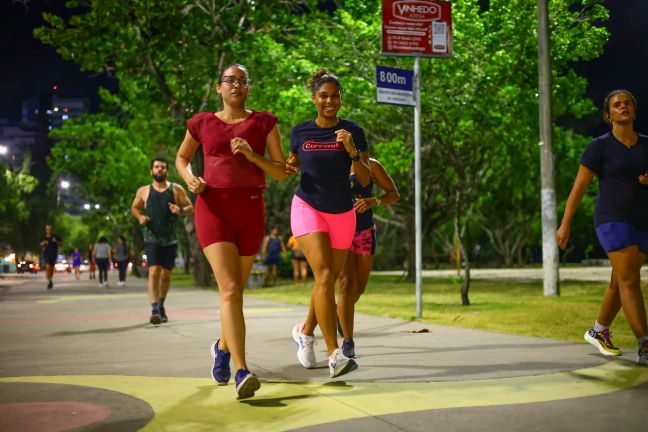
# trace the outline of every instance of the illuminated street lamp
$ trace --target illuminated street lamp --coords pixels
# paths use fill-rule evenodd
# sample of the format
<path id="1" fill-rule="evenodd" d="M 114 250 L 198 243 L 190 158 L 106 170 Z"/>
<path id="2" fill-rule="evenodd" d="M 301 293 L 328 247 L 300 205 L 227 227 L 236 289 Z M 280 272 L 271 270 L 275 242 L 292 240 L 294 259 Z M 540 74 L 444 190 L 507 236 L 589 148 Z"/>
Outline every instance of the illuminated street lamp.
<path id="1" fill-rule="evenodd" d="M 85 210 L 89 210 L 91 207 L 92 206 L 88 203 L 85 203 L 83 206 L 83 207 Z"/>
<path id="2" fill-rule="evenodd" d="M 59 187 L 57 190 L 57 205 L 61 204 L 60 203 L 61 193 L 61 189 L 68 189 L 70 186 L 70 182 L 62 179 L 59 183 Z"/>
<path id="3" fill-rule="evenodd" d="M 8 147 L 5 145 L 0 145 L 0 156 L 4 156 L 8 154 Z"/>
<path id="4" fill-rule="evenodd" d="M 98 209 L 96 210 L 100 209 L 100 205 L 99 204 L 96 204 L 94 205 L 95 209 Z"/>

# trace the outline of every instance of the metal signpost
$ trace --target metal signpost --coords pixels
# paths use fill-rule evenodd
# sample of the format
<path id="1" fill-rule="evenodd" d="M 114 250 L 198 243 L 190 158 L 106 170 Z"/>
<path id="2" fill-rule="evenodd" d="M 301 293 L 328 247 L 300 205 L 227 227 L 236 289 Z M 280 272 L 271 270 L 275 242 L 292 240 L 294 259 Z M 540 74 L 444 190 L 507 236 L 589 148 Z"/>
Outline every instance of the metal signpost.
<path id="1" fill-rule="evenodd" d="M 422 261 L 421 170 L 420 149 L 421 145 L 420 118 L 421 105 L 420 100 L 420 76 L 419 57 L 452 57 L 452 34 L 451 3 L 443 1 L 417 0 L 383 0 L 382 5 L 382 55 L 403 56 L 415 56 L 414 72 L 378 66 L 377 71 L 378 102 L 397 105 L 414 106 L 415 180 L 415 228 L 416 280 L 416 317 L 422 317 Z M 410 73 L 413 79 L 407 81 Z"/>

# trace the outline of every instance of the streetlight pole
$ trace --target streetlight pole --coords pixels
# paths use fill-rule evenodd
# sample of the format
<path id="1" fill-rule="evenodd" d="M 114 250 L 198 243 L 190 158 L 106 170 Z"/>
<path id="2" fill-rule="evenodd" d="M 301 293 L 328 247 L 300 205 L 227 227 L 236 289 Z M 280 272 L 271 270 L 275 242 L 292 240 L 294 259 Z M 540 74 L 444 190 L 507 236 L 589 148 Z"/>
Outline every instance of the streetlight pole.
<path id="1" fill-rule="evenodd" d="M 544 296 L 558 296 L 560 292 L 559 288 L 558 259 L 558 249 L 555 235 L 557 228 L 556 201 L 553 160 L 552 138 L 551 99 L 551 78 L 549 48 L 548 19 L 548 0 L 538 0 L 538 77 L 539 99 L 540 140 L 541 184 L 541 208 L 542 226 L 544 289 Z"/>

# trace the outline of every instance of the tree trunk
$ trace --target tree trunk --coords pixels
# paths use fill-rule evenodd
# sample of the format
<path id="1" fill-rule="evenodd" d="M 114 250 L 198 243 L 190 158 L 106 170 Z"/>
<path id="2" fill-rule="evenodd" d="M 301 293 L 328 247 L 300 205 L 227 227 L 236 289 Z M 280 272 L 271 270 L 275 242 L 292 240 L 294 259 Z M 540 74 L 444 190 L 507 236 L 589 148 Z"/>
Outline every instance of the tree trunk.
<path id="1" fill-rule="evenodd" d="M 405 230 L 407 234 L 408 252 L 408 262 L 406 279 L 408 282 L 415 283 L 416 281 L 416 257 L 415 236 L 416 236 L 414 223 L 410 223 Z"/>
<path id="2" fill-rule="evenodd" d="M 471 281 L 470 276 L 470 264 L 469 260 L 468 255 L 463 245 L 458 225 L 458 217 L 455 217 L 454 226 L 456 238 L 458 239 L 460 254 L 465 263 L 465 274 L 461 289 L 461 293 L 462 305 L 466 306 L 470 305 L 469 296 L 469 290 Z"/>
<path id="3" fill-rule="evenodd" d="M 141 255 L 144 246 L 143 235 L 138 223 L 131 224 L 131 236 L 133 240 L 133 244 L 131 246 L 131 258 L 133 262 L 132 271 L 132 275 L 136 277 L 146 277 L 146 274 L 143 270 L 141 264 L 142 264 Z"/>
<path id="4" fill-rule="evenodd" d="M 197 286 L 206 287 L 213 285 L 213 279 L 211 276 L 211 270 L 209 264 L 204 255 L 201 248 L 196 235 L 193 215 L 186 217 L 184 223 L 188 238 L 189 244 L 189 248 L 191 252 L 192 258 L 194 279 Z"/>
<path id="5" fill-rule="evenodd" d="M 211 268 L 202 251 L 202 249 L 198 241 L 195 228 L 194 214 L 185 218 L 184 225 L 187 235 L 188 247 L 193 267 L 194 280 L 197 286 L 206 287 L 213 286 L 214 280 L 211 274 Z M 192 170 L 195 176 L 203 176 L 204 168 L 204 164 L 202 146 L 199 146 L 195 154 L 194 160 L 192 162 Z M 190 192 L 190 197 L 195 207 L 195 202 L 196 196 Z"/>

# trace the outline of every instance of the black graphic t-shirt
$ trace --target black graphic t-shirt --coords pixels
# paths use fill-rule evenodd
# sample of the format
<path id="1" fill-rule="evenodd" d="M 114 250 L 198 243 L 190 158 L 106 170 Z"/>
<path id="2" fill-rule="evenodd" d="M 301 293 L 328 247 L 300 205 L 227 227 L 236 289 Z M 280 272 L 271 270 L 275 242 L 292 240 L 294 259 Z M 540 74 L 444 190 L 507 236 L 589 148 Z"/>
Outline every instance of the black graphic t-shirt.
<path id="1" fill-rule="evenodd" d="M 631 224 L 640 230 L 648 230 L 648 186 L 639 183 L 638 176 L 648 171 L 648 136 L 638 134 L 639 139 L 637 145 L 628 148 L 616 139 L 612 133 L 607 133 L 592 141 L 586 149 L 581 159 L 581 164 L 593 171 L 599 179 L 599 190 L 595 210 L 595 226 L 610 222 L 622 222 Z"/>
<path id="2" fill-rule="evenodd" d="M 342 129 L 346 130 L 352 135 L 354 143 L 358 152 L 367 151 L 367 141 L 363 129 L 356 123 L 350 120 L 341 119 L 336 126 L 329 128 L 319 127 L 313 120 L 297 125 L 292 129 L 290 151 L 299 157 L 301 175 L 300 184 L 295 194 L 316 209 L 323 212 L 337 214 L 346 212 L 353 208 L 353 197 L 349 180 L 349 173 L 352 163 L 349 155 L 341 142 L 336 142 L 336 131 Z"/>

